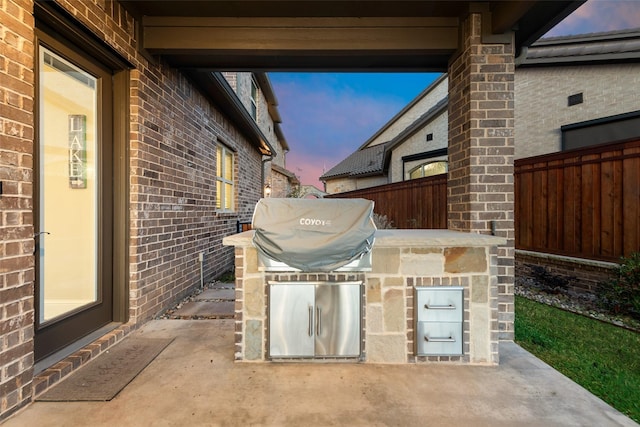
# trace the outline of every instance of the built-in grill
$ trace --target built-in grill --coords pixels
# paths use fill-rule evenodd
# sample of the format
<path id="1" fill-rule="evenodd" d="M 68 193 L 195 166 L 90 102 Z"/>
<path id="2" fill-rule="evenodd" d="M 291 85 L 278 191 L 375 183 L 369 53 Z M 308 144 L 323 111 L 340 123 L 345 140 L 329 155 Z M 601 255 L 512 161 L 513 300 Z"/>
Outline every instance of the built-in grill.
<path id="1" fill-rule="evenodd" d="M 317 272 L 340 271 L 369 271 L 371 267 L 371 250 L 376 229 L 372 219 L 373 202 L 362 199 L 299 199 L 284 198 L 280 199 L 262 199 L 256 206 L 251 226 L 255 231 L 253 241 L 258 251 L 260 266 L 266 271 L 292 271 Z"/>
<path id="2" fill-rule="evenodd" d="M 357 273 L 371 270 L 371 253 L 376 229 L 372 219 L 373 202 L 362 199 L 262 199 L 256 206 L 252 223 L 254 231 L 253 244 L 257 248 L 259 269 L 267 273 L 268 295 L 269 358 L 360 357 L 362 353 L 361 345 L 363 276 Z"/>

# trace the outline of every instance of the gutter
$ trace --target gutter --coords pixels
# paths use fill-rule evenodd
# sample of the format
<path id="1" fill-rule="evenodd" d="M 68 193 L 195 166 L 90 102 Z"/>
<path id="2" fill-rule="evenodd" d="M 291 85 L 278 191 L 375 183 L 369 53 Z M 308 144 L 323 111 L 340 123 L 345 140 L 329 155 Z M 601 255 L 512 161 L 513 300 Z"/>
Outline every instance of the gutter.
<path id="1" fill-rule="evenodd" d="M 185 69 L 184 72 L 203 92 L 213 102 L 215 106 L 219 107 L 221 112 L 236 125 L 241 132 L 248 140 L 262 155 L 269 156 L 276 156 L 276 150 L 272 147 L 267 138 L 241 102 L 238 98 L 236 94 L 221 73 L 217 72 L 206 72 L 196 69 Z"/>

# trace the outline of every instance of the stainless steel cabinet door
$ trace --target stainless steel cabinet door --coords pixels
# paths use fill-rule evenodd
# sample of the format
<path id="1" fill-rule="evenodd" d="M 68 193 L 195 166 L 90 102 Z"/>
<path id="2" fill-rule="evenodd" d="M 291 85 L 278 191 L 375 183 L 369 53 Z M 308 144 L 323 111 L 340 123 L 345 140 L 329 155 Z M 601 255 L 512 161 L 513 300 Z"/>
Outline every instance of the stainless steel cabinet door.
<path id="1" fill-rule="evenodd" d="M 286 284 L 270 284 L 269 319 L 269 353 L 271 357 L 310 357 L 314 355 L 315 309 L 314 305 L 315 293 L 315 288 L 313 284 L 308 285 L 300 284 L 296 285 Z"/>
<path id="2" fill-rule="evenodd" d="M 316 321 L 316 335 L 315 352 L 316 356 L 332 356 L 347 357 L 360 355 L 360 331 L 361 327 L 360 318 L 360 284 L 344 284 L 338 285 L 333 284 L 329 285 L 316 285 L 315 311 Z"/>

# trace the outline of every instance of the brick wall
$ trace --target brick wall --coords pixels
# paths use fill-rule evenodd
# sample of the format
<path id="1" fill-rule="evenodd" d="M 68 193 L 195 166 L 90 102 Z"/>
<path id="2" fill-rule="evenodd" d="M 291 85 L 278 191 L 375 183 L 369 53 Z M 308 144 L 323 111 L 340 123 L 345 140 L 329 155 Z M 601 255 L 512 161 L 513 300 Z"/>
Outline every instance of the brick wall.
<path id="1" fill-rule="evenodd" d="M 236 232 L 236 219 L 249 217 L 261 193 L 261 156 L 235 128 L 183 75 L 160 60 L 151 63 L 137 52 L 133 19 L 116 1 L 86 2 L 58 0 L 58 5 L 135 67 L 127 73 L 129 92 L 128 130 L 129 204 L 129 305 L 130 322 L 90 353 L 94 357 L 139 324 L 160 312 L 200 283 L 199 253 L 204 253 L 204 272 L 207 280 L 233 268 L 233 249 L 221 246 L 222 237 Z M 34 273 L 33 208 L 32 198 L 34 129 L 34 34 L 33 1 L 6 1 L 0 3 L 0 83 L 1 126 L 0 171 L 3 193 L 0 197 L 0 421 L 33 400 Z M 235 212 L 221 213 L 215 211 L 215 183 L 216 145 L 223 143 L 235 153 Z M 39 393 L 77 368 L 76 362 L 40 375 L 37 384 Z"/>
<path id="2" fill-rule="evenodd" d="M 204 253 L 205 278 L 217 277 L 233 266 L 233 252 L 221 246 L 221 237 L 235 232 L 237 219 L 249 217 L 260 194 L 260 156 L 206 100 L 175 70 L 162 66 L 148 68 L 145 73 L 136 72 L 132 82 L 137 94 L 131 100 L 139 113 L 131 117 L 137 132 L 131 141 L 131 237 L 130 292 L 136 296 L 131 301 L 130 314 L 133 321 L 145 320 L 162 310 L 198 283 L 200 275 L 199 254 Z M 235 152 L 236 200 L 236 213 L 216 213 L 215 208 L 215 147 L 218 142 Z"/>
<path id="3" fill-rule="evenodd" d="M 460 55 L 449 63 L 449 103 L 448 107 L 449 133 L 448 227 L 452 230 L 473 231 L 488 234 L 495 230 L 495 234 L 507 238 L 508 244 L 498 250 L 499 316 L 500 339 L 513 339 L 514 250 L 513 162 L 514 158 L 514 61 L 512 44 L 486 44 L 482 43 L 481 14 L 471 14 L 462 25 L 462 47 Z"/>
<path id="4" fill-rule="evenodd" d="M 286 175 L 280 173 L 273 169 L 269 169 L 266 181 L 270 183 L 272 192 L 270 197 L 279 198 L 283 198 L 287 197 L 291 194 L 292 190 L 289 179 Z"/>
<path id="5" fill-rule="evenodd" d="M 0 80 L 0 108 L 2 112 L 0 116 L 0 180 L 2 187 L 0 198 L 0 421 L 31 401 L 32 395 L 33 356 L 34 310 L 33 285 L 34 281 L 32 191 L 33 146 L 34 62 L 32 1 L 13 2 L 0 2 Z"/>
<path id="6" fill-rule="evenodd" d="M 572 293 L 584 296 L 595 297 L 599 285 L 614 277 L 618 264 L 614 263 L 576 258 L 549 254 L 517 250 L 515 256 L 515 267 L 519 283 L 526 285 L 530 279 L 536 279 L 535 268 L 542 268 L 551 276 L 567 279 L 567 290 Z"/>
<path id="7" fill-rule="evenodd" d="M 640 64 L 604 64 L 602 65 L 590 65 L 534 68 L 520 67 L 516 73 L 515 88 L 517 106 L 515 131 L 518 142 L 515 151 L 516 159 L 559 151 L 561 147 L 561 137 L 560 126 L 640 110 L 640 100 L 637 89 L 640 85 Z M 583 92 L 584 103 L 568 106 L 568 96 Z"/>

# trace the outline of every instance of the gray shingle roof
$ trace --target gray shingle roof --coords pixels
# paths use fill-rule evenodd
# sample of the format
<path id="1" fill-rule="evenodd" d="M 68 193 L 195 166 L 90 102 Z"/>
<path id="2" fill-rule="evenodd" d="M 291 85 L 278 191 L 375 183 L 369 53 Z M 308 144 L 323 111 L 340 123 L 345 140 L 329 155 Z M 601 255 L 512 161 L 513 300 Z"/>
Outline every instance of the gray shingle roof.
<path id="1" fill-rule="evenodd" d="M 403 142 L 444 110 L 447 107 L 448 97 L 445 97 L 424 113 L 410 125 L 408 126 L 394 138 L 386 143 L 358 149 L 344 160 L 321 176 L 321 180 L 341 177 L 383 174 L 384 170 L 388 163 L 390 150 Z"/>
<path id="2" fill-rule="evenodd" d="M 626 30 L 558 37 L 543 38 L 532 45 L 528 50 L 525 60 L 522 65 L 539 65 L 565 63 L 577 63 L 608 61 L 626 61 L 640 59 L 640 28 Z"/>
<path id="3" fill-rule="evenodd" d="M 385 143 L 359 150 L 353 153 L 321 176 L 321 180 L 333 178 L 374 174 L 383 172 L 385 148 L 387 144 Z"/>

